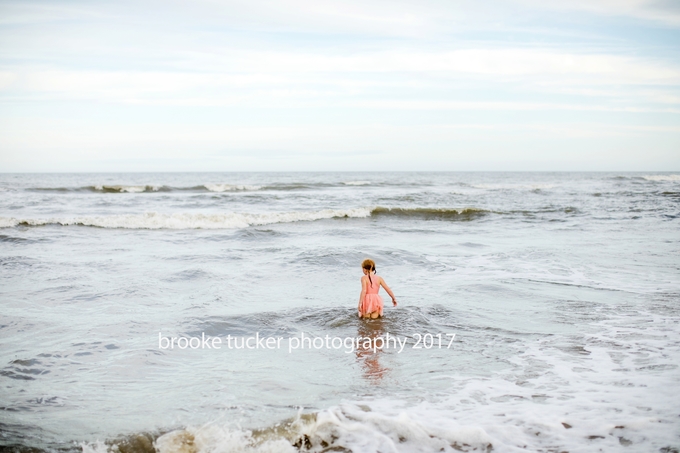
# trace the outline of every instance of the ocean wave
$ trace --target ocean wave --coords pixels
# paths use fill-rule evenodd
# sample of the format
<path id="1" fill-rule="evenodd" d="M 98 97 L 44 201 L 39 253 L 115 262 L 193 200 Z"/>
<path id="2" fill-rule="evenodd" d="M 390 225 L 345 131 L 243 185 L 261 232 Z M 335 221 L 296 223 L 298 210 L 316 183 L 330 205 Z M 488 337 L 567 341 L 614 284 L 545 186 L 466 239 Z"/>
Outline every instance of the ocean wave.
<path id="1" fill-rule="evenodd" d="M 435 220 L 464 221 L 476 219 L 493 212 L 487 210 L 472 208 L 449 209 L 445 208 L 395 208 L 379 207 L 362 207 L 347 209 L 326 209 L 315 211 L 299 211 L 264 213 L 223 213 L 215 214 L 193 213 L 167 213 L 149 212 L 142 214 L 124 214 L 100 216 L 87 216 L 40 218 L 26 218 L 0 217 L 0 228 L 9 228 L 19 226 L 43 226 L 47 225 L 82 226 L 105 228 L 136 229 L 231 229 L 272 224 L 339 218 L 360 218 L 386 216 Z"/>
<path id="2" fill-rule="evenodd" d="M 340 217 L 369 217 L 372 211 L 368 208 L 356 208 L 352 209 L 338 210 L 328 209 L 316 211 L 297 211 L 254 214 L 248 213 L 205 214 L 195 213 L 179 213 L 169 214 L 152 212 L 141 214 L 130 214 L 102 216 L 90 216 L 63 218 L 49 218 L 23 219 L 0 217 L 0 228 L 23 226 L 38 226 L 51 225 L 74 226 L 84 226 L 105 228 L 136 229 L 229 229 L 279 223 L 288 223 L 302 221 L 310 221 Z"/>
<path id="3" fill-rule="evenodd" d="M 133 193 L 156 192 L 163 192 L 172 191 L 174 188 L 163 185 L 154 185 L 150 184 L 144 185 L 102 185 L 96 185 L 77 187 L 40 187 L 27 189 L 30 191 L 49 192 L 84 192 L 107 193 Z"/>
<path id="4" fill-rule="evenodd" d="M 33 187 L 24 189 L 30 191 L 67 193 L 76 192 L 115 193 L 142 193 L 165 192 L 206 192 L 211 193 L 262 191 L 287 191 L 310 190 L 338 187 L 357 187 L 376 184 L 367 180 L 350 180 L 339 182 L 274 182 L 259 184 L 247 184 L 216 182 L 208 182 L 194 185 L 182 186 L 175 186 L 164 184 L 98 184 L 74 187 Z M 400 183 L 380 183 L 379 186 L 396 186 L 400 187 L 429 186 L 429 184 Z M 0 188 L 0 190 L 11 190 Z"/>
<path id="5" fill-rule="evenodd" d="M 471 187 L 480 189 L 495 190 L 530 190 L 534 191 L 541 190 L 546 190 L 554 188 L 557 185 L 553 184 L 473 184 L 469 186 Z"/>
<path id="6" fill-rule="evenodd" d="M 203 187 L 211 192 L 220 192 L 243 191 L 256 191 L 262 189 L 262 186 L 254 185 L 241 185 L 219 184 L 204 184 Z"/>
<path id="7" fill-rule="evenodd" d="M 410 208 L 377 206 L 375 207 L 360 207 L 345 209 L 327 209 L 312 211 L 299 211 L 260 213 L 216 213 L 212 214 L 196 213 L 165 213 L 149 212 L 142 214 L 124 214 L 101 216 L 81 216 L 61 218 L 34 218 L 24 219 L 9 217 L 0 217 L 0 228 L 23 226 L 61 225 L 66 226 L 87 226 L 105 228 L 140 229 L 233 229 L 272 224 L 340 218 L 393 217 L 411 219 L 451 221 L 471 221 L 493 214 L 501 216 L 506 215 L 510 216 L 539 217 L 548 214 L 564 214 L 573 215 L 581 213 L 576 207 L 547 207 L 535 210 L 496 211 L 471 207 L 457 208 L 415 207 Z"/>
<path id="8" fill-rule="evenodd" d="M 2 234 L 0 234 L 0 242 L 14 243 L 19 244 L 23 244 L 27 243 L 38 242 L 38 240 L 19 237 L 15 237 Z"/>
<path id="9" fill-rule="evenodd" d="M 483 216 L 492 212 L 484 209 L 470 208 L 453 209 L 445 208 L 399 208 L 377 207 L 371 211 L 371 215 L 380 216 L 415 217 L 427 219 L 462 220 L 469 220 Z"/>
<path id="10" fill-rule="evenodd" d="M 642 178 L 649 181 L 662 182 L 671 181 L 675 182 L 680 181 L 680 175 L 674 174 L 670 175 L 648 175 L 642 176 Z"/>
<path id="11" fill-rule="evenodd" d="M 132 193 L 153 192 L 157 192 L 165 188 L 165 186 L 149 185 L 138 186 L 134 185 L 98 185 L 94 186 L 94 190 L 98 192 L 111 193 Z"/>
<path id="12" fill-rule="evenodd" d="M 263 186 L 263 190 L 282 191 L 304 190 L 331 187 L 335 186 L 335 184 L 325 183 L 306 183 L 295 182 L 291 183 L 276 183 L 268 185 Z"/>
<path id="13" fill-rule="evenodd" d="M 112 453 L 118 451 L 128 451 L 132 453 L 146 453 L 153 442 L 154 450 L 159 453 L 208 453 L 218 451 L 252 453 L 297 453 L 301 451 L 316 453 L 333 451 L 415 453 L 471 451 L 489 451 L 493 448 L 492 439 L 480 426 L 463 426 L 448 420 L 438 420 L 439 424 L 422 420 L 415 420 L 403 413 L 393 415 L 374 411 L 366 404 L 344 404 L 312 413 L 300 413 L 295 417 L 262 429 L 249 430 L 209 423 L 202 426 L 192 426 L 168 432 L 154 439 L 155 435 L 145 433 L 114 441 L 81 444 L 83 453 Z"/>
<path id="14" fill-rule="evenodd" d="M 183 187 L 176 187 L 164 185 L 154 185 L 150 184 L 144 185 L 97 185 L 71 188 L 67 187 L 45 188 L 34 188 L 28 190 L 40 191 L 63 192 L 86 192 L 109 193 L 141 193 L 187 191 L 200 192 L 220 192 L 243 191 L 253 191 L 260 190 L 263 186 L 249 185 L 225 184 L 215 184 L 207 183 L 202 185 Z"/>
<path id="15" fill-rule="evenodd" d="M 191 186 L 182 186 L 178 187 L 166 185 L 143 184 L 137 185 L 106 185 L 102 184 L 78 187 L 37 187 L 26 189 L 30 191 L 49 192 L 61 192 L 65 193 L 74 192 L 117 193 L 142 193 L 165 192 L 212 192 L 217 193 L 268 190 L 276 191 L 280 190 L 284 191 L 289 190 L 311 189 L 332 186 L 332 184 L 321 183 L 317 184 L 293 183 L 278 183 L 266 185 L 231 184 L 223 183 L 207 183 Z"/>

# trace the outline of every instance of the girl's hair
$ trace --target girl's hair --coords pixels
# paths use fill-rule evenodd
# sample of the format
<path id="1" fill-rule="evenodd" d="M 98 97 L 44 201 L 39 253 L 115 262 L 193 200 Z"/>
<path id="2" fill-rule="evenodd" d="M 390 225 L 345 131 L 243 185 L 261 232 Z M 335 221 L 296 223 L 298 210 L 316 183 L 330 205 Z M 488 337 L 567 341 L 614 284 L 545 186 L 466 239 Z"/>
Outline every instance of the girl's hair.
<path id="1" fill-rule="evenodd" d="M 369 259 L 365 259 L 362 263 L 362 268 L 367 270 L 369 271 L 368 276 L 369 280 L 372 286 L 371 274 L 371 271 L 375 273 L 376 273 L 375 263 L 373 260 Z"/>

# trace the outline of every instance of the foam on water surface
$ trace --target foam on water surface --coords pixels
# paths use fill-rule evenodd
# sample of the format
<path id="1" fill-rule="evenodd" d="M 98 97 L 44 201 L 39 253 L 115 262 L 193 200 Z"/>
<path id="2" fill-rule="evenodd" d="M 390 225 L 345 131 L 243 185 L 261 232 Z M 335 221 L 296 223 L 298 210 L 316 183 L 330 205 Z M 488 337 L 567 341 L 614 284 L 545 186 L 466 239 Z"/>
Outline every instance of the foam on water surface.
<path id="1" fill-rule="evenodd" d="M 246 213 L 208 214 L 184 213 L 167 214 L 152 212 L 136 215 L 117 215 L 90 217 L 26 219 L 6 218 L 0 217 L 0 228 L 6 228 L 20 225 L 29 226 L 59 225 L 64 226 L 87 226 L 105 228 L 143 229 L 222 229 L 245 228 L 251 226 L 304 221 L 310 221 L 340 217 L 369 217 L 371 210 L 367 208 L 355 208 L 357 209 L 337 210 L 329 209 L 309 212 L 301 211 L 253 214 Z"/>
<path id="2" fill-rule="evenodd" d="M 642 177 L 645 179 L 651 181 L 663 181 L 680 182 L 680 175 L 676 174 L 666 174 L 664 175 L 646 175 Z"/>

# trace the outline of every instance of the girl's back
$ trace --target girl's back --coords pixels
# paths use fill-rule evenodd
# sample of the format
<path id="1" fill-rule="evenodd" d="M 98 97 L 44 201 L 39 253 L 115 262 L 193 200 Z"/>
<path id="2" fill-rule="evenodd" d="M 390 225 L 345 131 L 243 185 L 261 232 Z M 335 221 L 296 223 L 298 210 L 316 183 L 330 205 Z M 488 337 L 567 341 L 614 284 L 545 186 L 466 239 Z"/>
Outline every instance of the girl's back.
<path id="1" fill-rule="evenodd" d="M 375 275 L 367 276 L 362 277 L 366 280 L 367 286 L 367 294 L 378 294 L 382 281 L 382 277 Z"/>

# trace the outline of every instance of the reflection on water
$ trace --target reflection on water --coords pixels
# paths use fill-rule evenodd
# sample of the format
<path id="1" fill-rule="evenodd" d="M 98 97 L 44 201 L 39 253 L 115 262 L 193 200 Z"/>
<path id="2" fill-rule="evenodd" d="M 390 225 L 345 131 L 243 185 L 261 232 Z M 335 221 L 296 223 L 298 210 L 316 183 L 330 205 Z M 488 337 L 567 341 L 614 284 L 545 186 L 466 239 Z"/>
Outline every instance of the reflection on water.
<path id="1" fill-rule="evenodd" d="M 386 375 L 390 368 L 382 366 L 379 359 L 383 351 L 381 340 L 375 340 L 379 337 L 384 339 L 384 322 L 382 317 L 375 319 L 362 319 L 357 330 L 357 337 L 361 339 L 356 350 L 357 359 L 360 363 L 363 371 L 363 377 L 373 384 L 379 384 Z M 365 340 L 370 338 L 370 342 Z"/>

